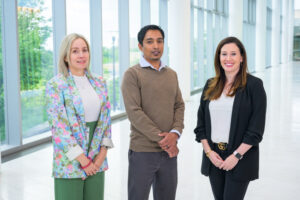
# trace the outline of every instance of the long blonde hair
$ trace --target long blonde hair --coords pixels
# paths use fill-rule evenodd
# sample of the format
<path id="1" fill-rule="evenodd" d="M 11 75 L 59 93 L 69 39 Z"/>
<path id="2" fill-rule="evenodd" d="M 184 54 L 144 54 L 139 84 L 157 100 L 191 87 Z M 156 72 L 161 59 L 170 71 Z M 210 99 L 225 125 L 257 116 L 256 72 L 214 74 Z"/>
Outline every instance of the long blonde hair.
<path id="1" fill-rule="evenodd" d="M 217 49 L 216 50 L 214 62 L 216 76 L 209 81 L 208 88 L 205 92 L 204 95 L 204 99 L 207 100 L 213 100 L 218 99 L 221 95 L 225 86 L 226 80 L 225 72 L 221 65 L 220 60 L 220 55 L 222 47 L 226 44 L 232 43 L 236 44 L 239 49 L 240 53 L 243 58 L 243 62 L 241 62 L 239 71 L 235 77 L 235 79 L 227 95 L 233 97 L 238 89 L 239 88 L 243 88 L 246 86 L 247 78 L 247 58 L 246 51 L 241 41 L 235 37 L 227 37 L 222 40 L 218 45 Z"/>
<path id="2" fill-rule="evenodd" d="M 84 40 L 87 46 L 88 52 L 90 52 L 90 47 L 88 42 L 85 37 L 79 34 L 75 33 L 70 33 L 72 34 L 67 35 L 63 40 L 60 47 L 59 57 L 58 68 L 59 73 L 63 74 L 65 77 L 69 76 L 69 68 L 68 64 L 70 61 L 71 46 L 74 41 L 79 38 Z M 89 61 L 86 69 L 89 74 L 90 74 L 89 68 L 90 62 L 90 54 L 89 56 Z"/>

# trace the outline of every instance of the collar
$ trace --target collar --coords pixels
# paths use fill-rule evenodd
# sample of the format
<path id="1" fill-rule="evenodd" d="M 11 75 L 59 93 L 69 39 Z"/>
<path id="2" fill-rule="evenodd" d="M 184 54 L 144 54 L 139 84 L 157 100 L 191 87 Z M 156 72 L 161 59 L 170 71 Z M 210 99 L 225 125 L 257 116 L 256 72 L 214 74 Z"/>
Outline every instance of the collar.
<path id="1" fill-rule="evenodd" d="M 157 70 L 157 69 L 152 66 L 142 55 L 139 62 L 139 63 L 141 67 L 151 67 L 153 69 Z M 160 66 L 158 70 L 158 71 L 160 71 L 167 66 L 160 60 Z"/>

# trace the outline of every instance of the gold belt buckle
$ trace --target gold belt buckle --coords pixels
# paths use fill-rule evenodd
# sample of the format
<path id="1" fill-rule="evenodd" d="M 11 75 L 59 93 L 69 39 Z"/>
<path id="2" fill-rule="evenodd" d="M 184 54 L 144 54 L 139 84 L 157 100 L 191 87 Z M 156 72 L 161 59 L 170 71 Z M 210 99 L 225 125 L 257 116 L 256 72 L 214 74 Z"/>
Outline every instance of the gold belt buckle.
<path id="1" fill-rule="evenodd" d="M 221 142 L 219 144 L 218 142 L 218 147 L 219 149 L 224 151 L 226 148 L 226 144 Z"/>

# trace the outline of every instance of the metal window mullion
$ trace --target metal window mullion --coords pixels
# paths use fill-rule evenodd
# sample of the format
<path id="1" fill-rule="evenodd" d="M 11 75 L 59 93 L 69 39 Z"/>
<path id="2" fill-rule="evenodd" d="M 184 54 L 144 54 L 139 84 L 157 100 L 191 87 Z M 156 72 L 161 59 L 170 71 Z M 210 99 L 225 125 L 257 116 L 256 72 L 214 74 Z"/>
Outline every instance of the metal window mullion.
<path id="1" fill-rule="evenodd" d="M 198 43 L 197 43 L 199 51 L 198 54 L 200 55 L 196 58 L 198 58 L 198 64 L 200 80 L 200 87 L 202 87 L 204 83 L 204 76 L 203 78 L 204 70 L 204 11 L 200 10 L 198 10 Z"/>
<path id="2" fill-rule="evenodd" d="M 5 0 L 2 0 L 2 51 L 3 73 L 4 92 L 5 112 L 5 118 L 6 134 L 8 138 L 8 145 L 18 146 L 22 144 L 22 130 L 21 107 L 20 84 L 20 71 L 19 56 L 18 33 L 17 6 L 17 0 L 13 0 L 9 1 Z"/>
<path id="3" fill-rule="evenodd" d="M 119 33 L 119 78 L 120 76 L 119 84 L 123 83 L 122 82 L 122 78 L 124 73 L 129 66 L 130 62 L 129 57 L 130 59 L 129 50 L 130 49 L 129 42 L 129 0 L 118 0 L 118 5 Z M 120 109 L 122 110 L 124 109 L 124 105 L 121 91 L 119 89 L 120 99 Z"/>
<path id="4" fill-rule="evenodd" d="M 149 25 L 150 23 L 151 18 L 150 15 L 150 0 L 140 0 L 141 2 L 141 27 L 146 26 L 144 25 Z"/>
<path id="5" fill-rule="evenodd" d="M 159 24 L 164 31 L 165 35 L 164 44 L 164 51 L 163 55 L 161 59 L 162 59 L 164 63 L 168 65 L 169 64 L 168 57 L 169 52 L 168 51 L 168 0 L 160 0 L 159 3 Z"/>
<path id="6" fill-rule="evenodd" d="M 57 74 L 58 70 L 57 70 L 59 55 L 59 51 L 61 43 L 66 34 L 66 0 L 52 0 L 52 13 L 53 33 L 53 54 L 54 74 Z"/>
<path id="7" fill-rule="evenodd" d="M 191 37 L 190 35 L 191 39 L 190 41 L 191 43 L 190 47 L 191 63 L 190 62 L 191 73 L 190 71 L 191 77 L 190 81 L 191 87 L 191 91 L 193 91 L 194 87 L 194 57 L 195 52 L 194 51 L 194 31 L 195 27 L 194 18 L 194 10 L 193 6 L 190 7 L 191 11 L 190 13 L 191 17 L 191 29 L 190 33 Z M 193 0 L 191 0 L 191 6 L 194 3 Z"/>
<path id="8" fill-rule="evenodd" d="M 207 59 L 208 73 L 206 78 L 210 77 L 214 75 L 213 68 L 214 64 L 213 63 L 214 56 L 213 55 L 213 41 L 211 35 L 212 37 L 212 21 L 213 21 L 212 17 L 212 13 L 207 13 L 207 45 Z"/>
<path id="9" fill-rule="evenodd" d="M 103 67 L 102 46 L 102 0 L 90 0 L 90 35 L 91 39 L 90 43 L 91 49 L 91 68 L 92 72 L 97 73 L 95 74 L 103 75 Z"/>

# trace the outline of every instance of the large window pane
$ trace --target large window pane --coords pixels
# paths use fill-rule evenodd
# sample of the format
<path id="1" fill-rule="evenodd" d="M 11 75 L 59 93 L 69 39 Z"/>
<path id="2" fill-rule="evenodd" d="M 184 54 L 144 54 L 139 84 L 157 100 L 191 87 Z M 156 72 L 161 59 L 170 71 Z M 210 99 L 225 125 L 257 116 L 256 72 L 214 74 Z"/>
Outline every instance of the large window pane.
<path id="1" fill-rule="evenodd" d="M 22 126 L 23 138 L 39 134 L 48 129 L 47 119 L 44 102 L 44 94 L 45 84 L 53 75 L 53 40 L 51 26 L 51 7 L 52 9 L 51 0 L 18 0 L 18 19 L 19 43 L 20 65 L 20 78 L 22 121 Z"/>
<path id="2" fill-rule="evenodd" d="M 90 17 L 89 0 L 66 0 L 66 6 L 67 26 L 67 34 L 73 33 L 77 33 L 81 34 L 85 37 L 86 37 L 89 42 L 90 40 Z"/>
<path id="3" fill-rule="evenodd" d="M 138 33 L 141 27 L 141 0 L 129 0 L 129 27 L 130 47 L 130 66 L 137 64 L 139 62 L 140 54 L 141 56 L 140 52 L 138 48 L 137 33 Z"/>
<path id="4" fill-rule="evenodd" d="M 194 23 L 193 44 L 193 54 L 192 75 L 193 82 L 192 87 L 192 89 L 197 89 L 199 86 L 200 77 L 199 76 L 199 65 L 198 60 L 199 52 L 198 41 L 199 43 L 198 32 L 198 8 L 194 9 L 194 14 L 193 19 Z"/>
<path id="5" fill-rule="evenodd" d="M 102 15 L 103 23 L 102 21 L 103 35 L 103 76 L 107 82 L 110 101 L 112 106 L 113 114 L 120 110 L 120 84 L 119 80 L 120 80 L 119 58 L 118 54 L 119 50 L 118 43 L 119 45 L 119 40 L 118 17 L 118 0 L 102 0 Z"/>
<path id="6" fill-rule="evenodd" d="M 2 51 L 2 32 L 1 28 L 2 22 L 2 1 L 0 1 L 0 144 L 6 143 L 5 125 L 5 121 L 4 104 L 4 93 L 3 80 L 3 76 Z"/>

